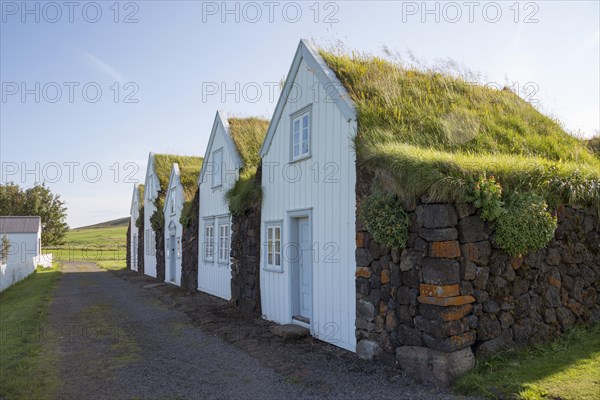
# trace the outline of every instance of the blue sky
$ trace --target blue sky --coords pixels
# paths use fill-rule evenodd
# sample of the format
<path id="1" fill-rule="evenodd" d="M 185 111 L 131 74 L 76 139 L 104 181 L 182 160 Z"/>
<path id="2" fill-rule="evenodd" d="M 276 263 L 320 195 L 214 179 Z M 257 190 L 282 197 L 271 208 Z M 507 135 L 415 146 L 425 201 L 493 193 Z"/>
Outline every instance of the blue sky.
<path id="1" fill-rule="evenodd" d="M 27 187 L 42 179 L 68 203 L 68 224 L 75 227 L 128 215 L 134 179 L 143 182 L 148 151 L 203 155 L 217 108 L 234 114 L 271 116 L 277 98 L 269 95 L 273 85 L 285 77 L 300 38 L 313 38 L 324 43 L 346 42 L 347 47 L 379 54 L 384 46 L 399 52 L 404 60 L 410 60 L 409 51 L 431 65 L 447 58 L 483 74 L 483 83 L 514 86 L 545 113 L 561 119 L 568 130 L 589 136 L 600 129 L 600 59 L 599 1 L 476 2 L 471 7 L 465 2 L 387 2 L 365 1 L 329 2 L 242 2 L 148 1 L 122 2 L 74 2 L 72 6 L 32 1 L 26 2 L 1 1 L 0 74 L 3 95 L 0 104 L 0 155 L 3 181 L 13 181 Z"/>

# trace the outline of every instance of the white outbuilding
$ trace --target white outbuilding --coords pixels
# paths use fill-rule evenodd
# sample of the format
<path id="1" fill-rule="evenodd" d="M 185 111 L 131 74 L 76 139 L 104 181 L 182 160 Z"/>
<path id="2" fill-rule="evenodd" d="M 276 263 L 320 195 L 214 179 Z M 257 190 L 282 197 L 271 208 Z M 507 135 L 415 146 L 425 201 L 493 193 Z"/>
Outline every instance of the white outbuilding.
<path id="1" fill-rule="evenodd" d="M 256 167 L 259 162 L 258 150 L 264 138 L 268 124 L 267 120 L 252 117 L 248 118 L 228 117 L 223 111 L 218 111 L 215 117 L 198 182 L 199 186 L 200 216 L 199 226 L 200 252 L 198 263 L 198 290 L 227 300 L 231 299 L 231 227 L 232 219 L 226 195 L 240 177 L 240 172 L 246 167 Z"/>
<path id="2" fill-rule="evenodd" d="M 355 282 L 355 212 L 356 208 L 355 185 L 356 181 L 355 156 L 352 144 L 357 128 L 354 105 L 342 85 L 314 47 L 308 41 L 300 41 L 260 153 L 262 160 L 262 204 L 260 293 L 263 317 L 281 324 L 293 323 L 309 328 L 312 335 L 322 340 L 351 351 L 356 349 L 355 328 L 356 303 Z"/>
<path id="3" fill-rule="evenodd" d="M 0 238 L 3 242 L 7 241 L 9 245 L 6 252 L 0 261 L 0 291 L 25 278 L 35 271 L 37 264 L 47 268 L 52 266 L 52 255 L 45 256 L 41 254 L 41 239 L 42 229 L 41 218 L 38 216 L 2 216 L 0 219 Z"/>
<path id="4" fill-rule="evenodd" d="M 185 163 L 174 163 L 172 167 L 163 210 L 164 216 L 165 236 L 165 282 L 181 286 L 183 247 L 182 249 L 183 227 L 181 220 L 182 214 L 185 204 L 191 202 L 195 193 L 197 186 L 196 181 L 201 169 L 202 162 L 202 158 L 196 157 L 184 157 Z"/>

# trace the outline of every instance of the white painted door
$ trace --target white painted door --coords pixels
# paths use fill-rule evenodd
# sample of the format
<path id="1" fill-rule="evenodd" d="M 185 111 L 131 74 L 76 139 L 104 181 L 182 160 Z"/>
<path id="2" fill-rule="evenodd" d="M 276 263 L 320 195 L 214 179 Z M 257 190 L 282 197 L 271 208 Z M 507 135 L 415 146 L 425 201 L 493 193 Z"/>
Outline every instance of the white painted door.
<path id="1" fill-rule="evenodd" d="M 308 218 L 302 218 L 298 220 L 298 238 L 300 251 L 299 270 L 299 312 L 301 317 L 310 320 L 312 316 L 312 259 L 310 222 Z"/>

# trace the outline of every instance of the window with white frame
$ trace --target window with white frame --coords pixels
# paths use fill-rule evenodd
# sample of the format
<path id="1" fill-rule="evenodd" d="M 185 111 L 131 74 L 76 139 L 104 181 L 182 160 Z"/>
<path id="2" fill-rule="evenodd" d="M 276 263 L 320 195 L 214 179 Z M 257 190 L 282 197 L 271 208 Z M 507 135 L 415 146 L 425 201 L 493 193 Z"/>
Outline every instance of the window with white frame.
<path id="1" fill-rule="evenodd" d="M 170 203 L 171 215 L 174 215 L 175 213 L 175 189 L 171 189 L 170 196 Z"/>
<path id="2" fill-rule="evenodd" d="M 222 185 L 222 174 L 223 152 L 222 148 L 213 152 L 212 159 L 212 168 L 213 172 L 212 177 L 212 187 L 216 187 Z"/>
<path id="3" fill-rule="evenodd" d="M 219 262 L 224 263 L 229 263 L 229 223 L 225 224 L 219 224 Z"/>
<path id="4" fill-rule="evenodd" d="M 294 160 L 308 156 L 310 152 L 310 109 L 309 109 L 301 113 L 292 117 L 292 159 Z"/>
<path id="5" fill-rule="evenodd" d="M 181 258 L 182 251 L 181 244 L 181 237 L 177 237 L 177 247 L 176 249 L 177 253 L 177 257 L 178 259 Z"/>
<path id="6" fill-rule="evenodd" d="M 213 261 L 214 257 L 214 226 L 211 224 L 205 226 L 205 235 L 204 252 L 206 261 Z"/>
<path id="7" fill-rule="evenodd" d="M 266 263 L 268 268 L 274 268 L 278 269 L 281 268 L 281 225 L 272 225 L 267 227 L 267 254 Z"/>

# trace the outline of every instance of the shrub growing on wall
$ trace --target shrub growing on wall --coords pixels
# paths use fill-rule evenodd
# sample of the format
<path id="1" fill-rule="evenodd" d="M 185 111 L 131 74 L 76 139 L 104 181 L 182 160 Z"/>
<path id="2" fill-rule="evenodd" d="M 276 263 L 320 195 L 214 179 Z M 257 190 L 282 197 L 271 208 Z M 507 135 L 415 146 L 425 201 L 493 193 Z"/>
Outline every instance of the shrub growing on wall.
<path id="1" fill-rule="evenodd" d="M 408 235 L 409 219 L 407 214 L 400 205 L 396 197 L 392 195 L 376 193 L 365 197 L 361 201 L 359 213 L 359 217 L 373 237 L 375 241 L 391 248 L 402 249 L 406 246 Z"/>
<path id="2" fill-rule="evenodd" d="M 535 251 L 546 246 L 553 237 L 557 224 L 557 220 L 548 211 L 546 201 L 540 196 L 534 193 L 529 192 L 510 196 L 506 203 L 505 208 L 496 221 L 496 228 L 495 241 L 501 248 L 511 255 L 515 256 Z"/>
<path id="3" fill-rule="evenodd" d="M 488 178 L 482 174 L 474 184 L 473 193 L 469 196 L 467 200 L 473 203 L 474 207 L 482 209 L 481 218 L 487 221 L 495 221 L 503 212 L 503 206 L 504 204 L 501 199 L 502 193 L 502 188 L 500 184 L 496 182 L 494 177 L 492 176 Z"/>

